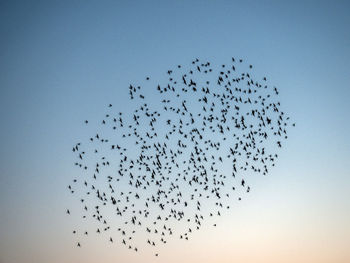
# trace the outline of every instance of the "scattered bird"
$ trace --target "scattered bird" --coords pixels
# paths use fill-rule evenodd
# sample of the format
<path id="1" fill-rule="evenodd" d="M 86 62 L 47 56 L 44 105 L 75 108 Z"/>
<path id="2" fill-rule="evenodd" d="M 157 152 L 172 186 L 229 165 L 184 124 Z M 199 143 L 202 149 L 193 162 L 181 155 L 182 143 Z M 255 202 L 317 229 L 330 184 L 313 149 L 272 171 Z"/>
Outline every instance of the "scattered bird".
<path id="1" fill-rule="evenodd" d="M 109 242 L 114 243 L 118 238 L 123 246 L 138 253 L 140 247 L 134 236 L 146 234 L 147 238 L 145 245 L 158 248 L 160 244 L 166 244 L 168 238 L 179 238 L 187 241 L 193 232 L 201 229 L 205 219 L 213 220 L 232 206 L 232 200 L 242 201 L 241 194 L 251 192 L 249 173 L 267 175 L 278 159 L 277 151 L 283 146 L 283 141 L 287 139 L 288 126 L 293 126 L 277 99 L 279 92 L 276 87 L 268 87 L 267 77 L 259 78 L 263 83 L 259 82 L 252 71 L 253 66 L 244 67 L 242 59 L 231 58 L 229 64 L 223 64 L 215 67 L 212 63 L 195 58 L 189 65 L 178 65 L 166 71 L 166 81 L 156 83 L 153 88 L 148 81 L 144 86 L 131 84 L 127 87 L 131 103 L 134 107 L 132 112 L 124 113 L 115 111 L 110 102 L 107 107 L 96 133 L 92 135 L 83 143 L 76 143 L 71 150 L 76 157 L 74 164 L 81 173 L 80 178 L 75 177 L 67 188 L 71 194 L 77 195 L 83 220 L 81 228 L 92 226 L 85 220 L 90 219 L 99 224 L 96 233 L 102 236 L 102 232 L 117 233 L 109 238 Z M 88 236 L 88 230 L 78 231 Z M 145 85 L 147 90 L 147 97 L 143 91 Z M 75 229 L 72 234 L 79 235 Z M 70 214 L 68 208 L 65 213 Z M 78 241 L 77 246 L 82 247 Z"/>

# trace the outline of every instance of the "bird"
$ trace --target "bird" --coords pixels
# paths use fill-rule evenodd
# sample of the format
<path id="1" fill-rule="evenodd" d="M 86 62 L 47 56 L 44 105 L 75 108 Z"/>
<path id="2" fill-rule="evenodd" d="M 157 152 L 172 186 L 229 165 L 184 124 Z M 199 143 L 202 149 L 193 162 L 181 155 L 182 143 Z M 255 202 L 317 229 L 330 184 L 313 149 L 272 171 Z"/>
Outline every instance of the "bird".
<path id="1" fill-rule="evenodd" d="M 102 117 L 95 122 L 88 116 L 90 123 L 82 133 L 78 143 L 74 144 L 71 152 L 75 169 L 74 180 L 70 182 L 67 188 L 79 201 L 78 213 L 73 212 L 70 218 L 78 215 L 84 231 L 73 230 L 74 237 L 99 235 L 116 230 L 116 236 L 108 238 L 110 243 L 120 243 L 137 252 L 142 244 L 159 248 L 159 244 L 167 244 L 167 239 L 178 237 L 186 242 L 194 232 L 202 229 L 207 218 L 215 218 L 223 215 L 223 209 L 231 209 L 233 200 L 241 201 L 244 194 L 253 192 L 251 185 L 252 178 L 245 175 L 254 174 L 267 175 L 276 163 L 284 141 L 288 138 L 289 127 L 295 127 L 287 113 L 281 110 L 281 101 L 277 98 L 282 90 L 270 85 L 266 77 L 254 72 L 252 64 L 246 64 L 242 60 L 230 56 L 227 63 L 216 64 L 197 58 L 192 59 L 188 64 L 176 64 L 171 68 L 163 71 L 164 76 L 157 78 L 146 76 L 140 84 L 130 84 L 126 89 L 130 111 L 122 112 L 117 109 L 119 105 L 110 98 L 104 107 Z M 97 224 L 97 231 L 87 231 L 92 225 L 90 220 Z M 70 210 L 66 208 L 66 214 L 71 215 Z M 87 134 L 87 140 L 81 140 Z M 180 227 L 185 226 L 185 233 Z M 144 236 L 144 243 L 139 243 Z"/>

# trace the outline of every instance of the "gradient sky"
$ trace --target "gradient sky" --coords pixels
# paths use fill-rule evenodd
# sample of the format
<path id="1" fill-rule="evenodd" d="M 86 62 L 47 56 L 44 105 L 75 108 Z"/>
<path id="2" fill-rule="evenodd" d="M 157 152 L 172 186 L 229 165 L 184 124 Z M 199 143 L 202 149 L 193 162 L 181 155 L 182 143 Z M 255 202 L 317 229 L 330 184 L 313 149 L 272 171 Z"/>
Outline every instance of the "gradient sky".
<path id="1" fill-rule="evenodd" d="M 162 1 L 0 1 L 0 139 L 0 263 L 153 262 L 217 262 L 272 263 L 276 262 L 341 263 L 350 262 L 350 142 L 349 138 L 350 130 L 350 3 L 345 1 Z M 77 250 L 71 232 L 73 220 L 65 215 L 66 206 L 73 200 L 65 188 L 74 175 L 71 148 L 81 137 L 83 119 L 104 115 L 104 106 L 112 101 L 116 107 L 127 108 L 127 88 L 131 82 L 139 82 L 146 76 L 163 75 L 165 70 L 179 64 L 187 63 L 196 57 L 211 61 L 225 61 L 232 56 L 241 57 L 250 62 L 259 74 L 264 74 L 280 89 L 280 100 L 284 109 L 298 124 L 291 132 L 275 168 L 265 177 L 256 177 L 254 190 L 241 202 L 236 203 L 231 211 L 219 220 L 217 228 L 202 228 L 187 243 L 173 239 L 162 252 L 162 257 L 156 258 L 151 254 L 132 253 L 121 247 L 108 244 L 103 240 L 90 238 L 85 247 Z"/>

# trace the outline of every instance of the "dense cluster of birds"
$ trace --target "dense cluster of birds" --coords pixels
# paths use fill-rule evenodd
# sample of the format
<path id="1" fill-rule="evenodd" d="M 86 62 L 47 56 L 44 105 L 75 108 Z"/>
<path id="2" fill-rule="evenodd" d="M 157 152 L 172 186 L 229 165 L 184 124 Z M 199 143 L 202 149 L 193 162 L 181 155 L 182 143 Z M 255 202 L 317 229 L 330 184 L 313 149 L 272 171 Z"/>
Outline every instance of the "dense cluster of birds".
<path id="1" fill-rule="evenodd" d="M 284 112 L 280 110 L 280 102 L 276 99 L 279 92 L 276 87 L 269 87 L 267 77 L 254 78 L 252 65 L 246 65 L 242 59 L 231 58 L 229 63 L 217 66 L 195 59 L 187 66 L 179 65 L 165 72 L 166 81 L 159 81 L 146 77 L 142 86 L 131 84 L 128 89 L 131 104 L 134 108 L 126 114 L 114 110 L 112 103 L 106 106 L 106 114 L 98 123 L 95 133 L 87 137 L 85 142 L 78 142 L 72 149 L 76 157 L 75 165 L 82 171 L 68 186 L 70 193 L 79 195 L 81 207 L 75 214 L 91 220 L 85 228 L 73 230 L 79 248 L 82 244 L 83 237 L 92 234 L 103 235 L 106 241 L 119 244 L 136 252 L 146 245 L 154 247 L 156 257 L 159 244 L 166 244 L 170 237 L 188 240 L 193 232 L 200 229 L 207 218 L 221 216 L 224 209 L 229 209 L 234 200 L 240 200 L 244 194 L 250 192 L 249 177 L 253 173 L 266 175 L 275 163 L 278 157 L 277 151 L 287 137 L 287 127 L 294 126 Z M 91 126 L 91 121 L 85 120 L 84 125 Z M 72 208 L 68 208 L 66 214 L 73 214 Z"/>

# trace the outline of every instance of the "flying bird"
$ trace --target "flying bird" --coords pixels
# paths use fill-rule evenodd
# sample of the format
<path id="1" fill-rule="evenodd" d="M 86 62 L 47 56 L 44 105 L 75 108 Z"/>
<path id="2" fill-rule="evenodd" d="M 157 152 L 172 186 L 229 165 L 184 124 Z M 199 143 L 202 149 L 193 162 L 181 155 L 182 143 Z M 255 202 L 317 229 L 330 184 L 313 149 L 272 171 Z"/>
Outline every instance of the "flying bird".
<path id="1" fill-rule="evenodd" d="M 82 139 L 88 133 L 87 139 L 75 144 L 72 149 L 75 170 L 74 179 L 68 184 L 68 190 L 78 199 L 77 214 L 82 216 L 81 225 L 74 229 L 87 229 L 83 231 L 73 231 L 76 237 L 83 235 L 88 237 L 89 228 L 93 225 L 89 220 L 97 224 L 97 231 L 90 231 L 90 236 L 96 233 L 100 236 L 105 232 L 109 234 L 109 242 L 120 244 L 138 253 L 144 245 L 157 249 L 169 239 L 177 237 L 185 241 L 189 240 L 194 232 L 200 230 L 207 218 L 216 219 L 225 210 L 233 207 L 233 200 L 241 201 L 244 194 L 251 193 L 251 174 L 267 175 L 276 162 L 283 143 L 288 137 L 289 126 L 296 126 L 282 109 L 277 88 L 268 84 L 266 76 L 257 76 L 251 64 L 244 68 L 243 59 L 232 58 L 227 63 L 218 65 L 195 58 L 189 64 L 178 65 L 164 71 L 165 76 L 157 78 L 146 77 L 144 83 L 127 85 L 126 91 L 129 95 L 131 111 L 118 113 L 115 102 L 106 103 L 102 117 L 95 122 L 91 121 L 88 132 L 82 130 Z M 145 236 L 146 240 L 142 242 L 136 236 L 141 237 Z M 71 214 L 67 208 L 66 213 Z M 77 246 L 82 247 L 78 241 Z M 97 123 L 96 128 L 92 123 Z"/>

